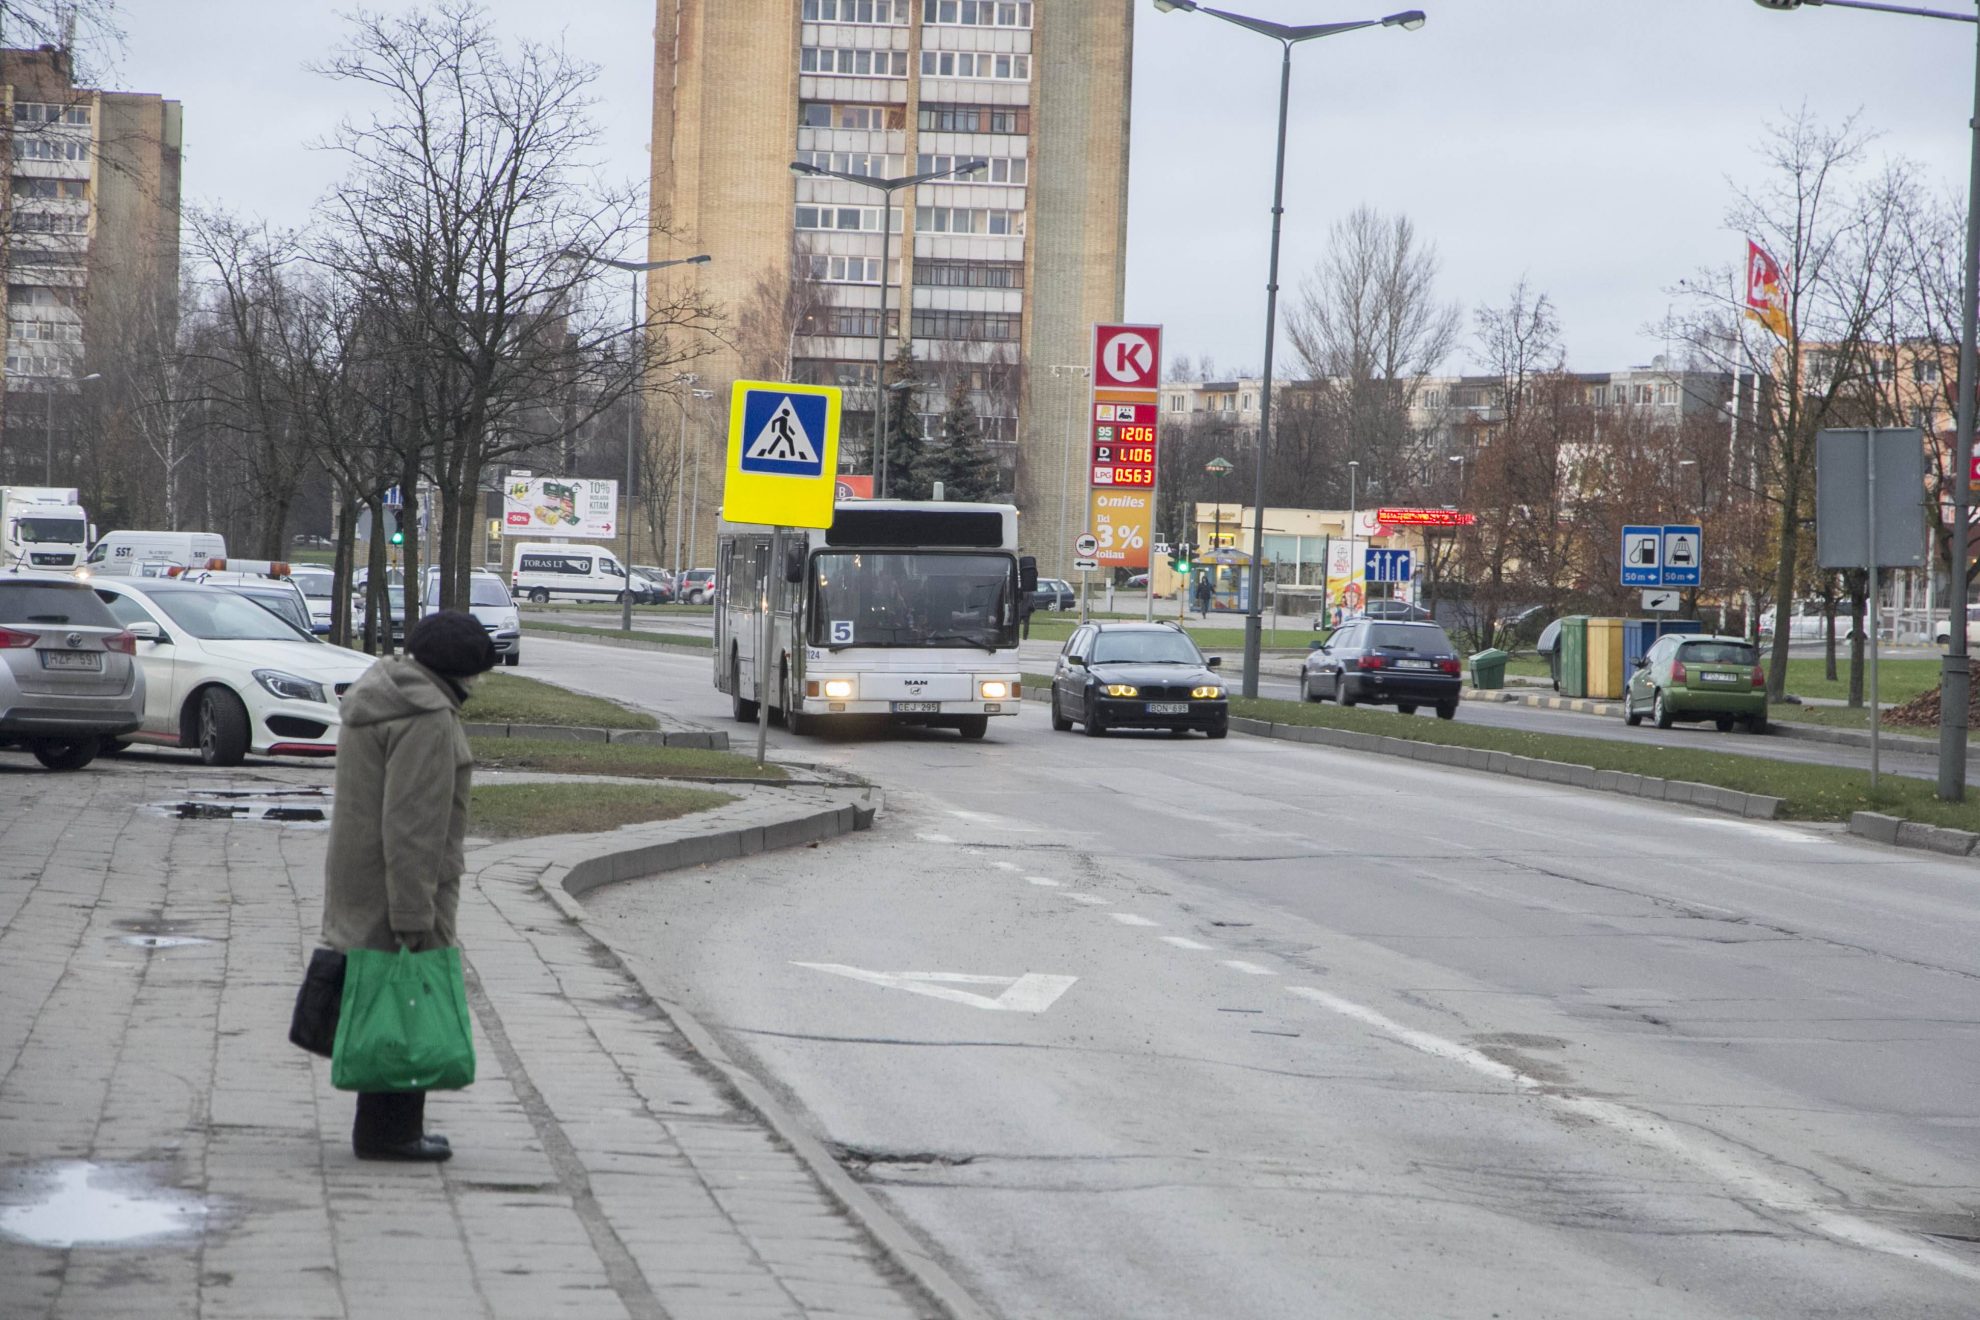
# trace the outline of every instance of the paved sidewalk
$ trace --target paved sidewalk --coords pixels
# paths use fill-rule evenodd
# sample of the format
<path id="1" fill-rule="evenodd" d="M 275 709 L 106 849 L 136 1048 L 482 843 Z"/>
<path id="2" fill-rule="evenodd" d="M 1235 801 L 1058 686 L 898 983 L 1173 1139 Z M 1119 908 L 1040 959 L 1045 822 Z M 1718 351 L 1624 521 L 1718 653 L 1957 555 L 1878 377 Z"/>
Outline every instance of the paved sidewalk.
<path id="1" fill-rule="evenodd" d="M 909 1317 L 941 1314 L 717 1073 L 699 1060 L 640 988 L 534 882 L 559 840 L 535 840 L 475 850 L 460 917 L 480 1059 L 474 1087 L 429 1098 L 429 1127 L 450 1136 L 458 1155 L 442 1167 L 358 1162 L 349 1151 L 352 1098 L 329 1087 L 329 1066 L 286 1043 L 287 1015 L 320 916 L 323 826 L 180 818 L 148 807 L 223 787 L 273 791 L 328 784 L 322 769 L 265 767 L 223 773 L 133 757 L 69 776 L 0 766 L 0 1289 L 0 1316 L 287 1317 Z M 76 1231 L 95 1237 L 127 1225 L 140 1235 L 122 1243 L 59 1244 Z"/>

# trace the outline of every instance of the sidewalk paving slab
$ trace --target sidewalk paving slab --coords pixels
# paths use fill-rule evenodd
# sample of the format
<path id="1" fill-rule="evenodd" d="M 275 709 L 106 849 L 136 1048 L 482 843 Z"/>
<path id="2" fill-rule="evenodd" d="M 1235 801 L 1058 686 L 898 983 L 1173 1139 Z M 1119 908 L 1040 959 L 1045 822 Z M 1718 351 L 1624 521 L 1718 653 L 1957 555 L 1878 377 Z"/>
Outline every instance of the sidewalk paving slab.
<path id="1" fill-rule="evenodd" d="M 320 915 L 324 828 L 254 821 L 181 820 L 151 806 L 222 787 L 267 789 L 328 782 L 325 769 L 264 766 L 220 773 L 169 760 L 133 758 L 81 774 L 0 773 L 0 1144 L 0 1316 L 121 1315 L 287 1319 L 313 1317 L 916 1317 L 948 1314 L 720 1071 L 697 1055 L 682 1030 L 538 882 L 589 851 L 656 846 L 721 824 L 702 817 L 627 827 L 607 837 L 518 840 L 472 850 L 459 918 L 480 1056 L 475 1086 L 429 1097 L 428 1126 L 451 1137 L 457 1157 L 441 1166 L 358 1162 L 348 1147 L 353 1098 L 330 1087 L 328 1064 L 288 1045 L 287 1018 Z M 52 1178 L 74 1160 L 93 1163 L 98 1187 L 137 1199 L 172 1197 L 204 1209 L 170 1230 L 120 1244 L 41 1245 L 32 1240 Z M 762 837 L 793 815 L 839 818 L 856 790 L 823 785 L 743 790 L 736 821 Z M 146 932 L 205 941 L 146 948 L 123 941 Z"/>

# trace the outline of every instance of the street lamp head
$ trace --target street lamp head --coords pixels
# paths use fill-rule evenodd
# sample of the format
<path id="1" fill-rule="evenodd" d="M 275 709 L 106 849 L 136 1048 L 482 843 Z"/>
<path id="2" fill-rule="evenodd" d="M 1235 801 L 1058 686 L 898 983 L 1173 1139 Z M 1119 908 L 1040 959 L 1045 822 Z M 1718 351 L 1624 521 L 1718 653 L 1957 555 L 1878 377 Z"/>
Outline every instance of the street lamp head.
<path id="1" fill-rule="evenodd" d="M 712 260 L 712 255 L 708 254 L 700 254 L 684 259 L 683 264 L 709 264 Z"/>
<path id="2" fill-rule="evenodd" d="M 1199 8 L 1195 0 L 1154 0 L 1155 8 L 1160 12 L 1173 12 L 1177 11 L 1192 12 Z"/>
<path id="3" fill-rule="evenodd" d="M 1426 23 L 1426 16 L 1422 11 L 1412 10 L 1386 16 L 1380 21 L 1383 27 L 1399 27 L 1407 31 L 1419 30 Z"/>
<path id="4" fill-rule="evenodd" d="M 1761 7 L 1772 10 L 1783 11 L 1791 10 L 1800 7 L 1804 2 L 1819 4 L 1822 0 L 1755 0 Z"/>
<path id="5" fill-rule="evenodd" d="M 78 378 L 78 383 L 101 379 L 101 373 L 97 372 L 92 372 Z"/>
<path id="6" fill-rule="evenodd" d="M 988 170 L 990 164 L 986 159 L 978 158 L 957 167 L 955 173 L 959 176 L 972 176 Z"/>
<path id="7" fill-rule="evenodd" d="M 793 161 L 789 163 L 789 170 L 795 175 L 802 177 L 818 176 L 825 172 L 818 167 L 807 162 Z"/>

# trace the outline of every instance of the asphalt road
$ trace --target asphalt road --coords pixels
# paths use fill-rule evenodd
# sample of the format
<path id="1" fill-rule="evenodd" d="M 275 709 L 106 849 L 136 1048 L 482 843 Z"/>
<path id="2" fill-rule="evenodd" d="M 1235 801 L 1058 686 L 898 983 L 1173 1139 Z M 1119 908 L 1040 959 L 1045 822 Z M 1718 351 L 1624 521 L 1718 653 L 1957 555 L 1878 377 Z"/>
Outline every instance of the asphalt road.
<path id="1" fill-rule="evenodd" d="M 1019 1317 L 1604 1316 L 1972 1316 L 1980 1312 L 1980 903 L 1975 864 L 1874 848 L 1830 831 L 1744 822 L 1639 801 L 1263 740 L 1054 735 L 1033 705 L 974 744 L 938 731 L 794 741 L 772 730 L 776 752 L 855 768 L 889 790 L 875 830 L 823 846 L 621 885 L 587 897 L 612 935 L 765 1076 L 1000 1315 Z M 532 639 L 530 670 L 574 687 L 705 720 L 726 710 L 703 659 Z"/>

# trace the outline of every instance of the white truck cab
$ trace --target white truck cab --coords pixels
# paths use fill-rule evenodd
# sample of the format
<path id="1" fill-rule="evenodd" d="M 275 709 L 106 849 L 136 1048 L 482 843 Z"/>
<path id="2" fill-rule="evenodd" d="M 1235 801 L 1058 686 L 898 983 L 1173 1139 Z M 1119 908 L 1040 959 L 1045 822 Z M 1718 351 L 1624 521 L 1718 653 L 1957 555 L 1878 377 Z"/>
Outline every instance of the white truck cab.
<path id="1" fill-rule="evenodd" d="M 0 487 L 0 567 L 15 567 L 57 572 L 70 571 L 83 563 L 93 535 L 76 488 L 29 487 Z"/>

